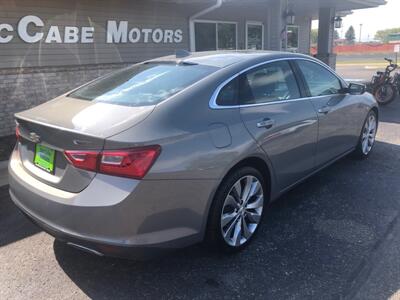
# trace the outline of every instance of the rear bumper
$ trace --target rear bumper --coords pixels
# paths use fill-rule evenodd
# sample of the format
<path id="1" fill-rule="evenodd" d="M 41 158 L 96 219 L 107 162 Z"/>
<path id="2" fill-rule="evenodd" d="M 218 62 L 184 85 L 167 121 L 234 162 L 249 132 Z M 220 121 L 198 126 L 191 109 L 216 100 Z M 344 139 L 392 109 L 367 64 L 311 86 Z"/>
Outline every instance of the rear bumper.
<path id="1" fill-rule="evenodd" d="M 75 248 L 99 256 L 108 256 L 144 260 L 156 257 L 176 248 L 177 244 L 173 241 L 168 247 L 167 243 L 161 244 L 158 246 L 153 245 L 149 247 L 143 246 L 133 246 L 118 244 L 109 244 L 106 242 L 99 240 L 90 240 L 83 237 L 78 237 L 60 230 L 60 229 L 49 226 L 49 225 L 36 217 L 31 215 L 21 206 L 20 207 L 13 197 L 14 202 L 27 218 L 46 232 L 61 241 Z"/>
<path id="2" fill-rule="evenodd" d="M 70 246 L 89 253 L 99 256 L 106 256 L 131 259 L 146 260 L 154 258 L 165 254 L 176 249 L 198 242 L 197 239 L 182 238 L 182 241 L 177 240 L 149 246 L 118 244 L 109 244 L 105 241 L 88 239 L 84 237 L 78 237 L 53 227 L 27 212 L 13 197 L 14 202 L 24 215 L 40 228 L 58 240 L 63 242 Z"/>
<path id="3" fill-rule="evenodd" d="M 203 237 L 206 218 L 211 197 L 216 182 L 212 180 L 180 180 L 140 181 L 101 175 L 97 175 L 86 189 L 79 193 L 70 193 L 48 186 L 34 178 L 25 171 L 19 158 L 18 151 L 14 151 L 9 163 L 9 174 L 10 194 L 13 201 L 26 215 L 47 232 L 59 239 L 83 250 L 100 255 L 139 258 L 146 258 L 170 250 L 184 247 L 201 241 Z"/>

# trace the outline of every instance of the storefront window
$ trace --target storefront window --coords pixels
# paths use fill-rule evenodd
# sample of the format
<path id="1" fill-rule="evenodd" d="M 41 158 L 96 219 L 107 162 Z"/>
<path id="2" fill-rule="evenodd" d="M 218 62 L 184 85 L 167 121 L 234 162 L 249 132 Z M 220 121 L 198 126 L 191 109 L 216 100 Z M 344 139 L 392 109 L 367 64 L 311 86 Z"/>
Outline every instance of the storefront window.
<path id="1" fill-rule="evenodd" d="M 287 47 L 288 49 L 297 50 L 299 47 L 299 27 L 297 26 L 287 26 Z"/>
<path id="2" fill-rule="evenodd" d="M 218 49 L 221 50 L 235 50 L 236 48 L 236 24 L 228 23 L 219 23 L 217 24 L 218 30 Z"/>
<path id="3" fill-rule="evenodd" d="M 262 50 L 263 48 L 263 40 L 264 29 L 262 24 L 247 23 L 247 49 L 250 50 Z"/>
<path id="4" fill-rule="evenodd" d="M 210 51 L 217 50 L 216 37 L 216 24 L 214 23 L 197 23 L 196 21 L 195 26 L 195 37 L 196 51 Z"/>
<path id="5" fill-rule="evenodd" d="M 229 23 L 207 22 L 195 22 L 195 37 L 196 51 L 228 50 L 233 50 L 237 49 L 237 42 L 236 33 L 237 29 L 235 23 Z"/>

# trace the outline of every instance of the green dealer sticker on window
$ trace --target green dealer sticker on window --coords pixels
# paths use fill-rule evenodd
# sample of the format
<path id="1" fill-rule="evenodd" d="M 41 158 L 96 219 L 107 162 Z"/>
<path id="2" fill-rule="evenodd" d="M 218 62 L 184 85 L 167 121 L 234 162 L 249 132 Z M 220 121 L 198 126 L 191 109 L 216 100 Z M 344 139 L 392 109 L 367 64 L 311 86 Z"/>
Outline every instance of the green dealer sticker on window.
<path id="1" fill-rule="evenodd" d="M 36 144 L 35 149 L 34 164 L 42 169 L 43 169 L 48 172 L 53 173 L 54 169 L 55 151 L 56 150 L 54 150 L 42 145 Z"/>

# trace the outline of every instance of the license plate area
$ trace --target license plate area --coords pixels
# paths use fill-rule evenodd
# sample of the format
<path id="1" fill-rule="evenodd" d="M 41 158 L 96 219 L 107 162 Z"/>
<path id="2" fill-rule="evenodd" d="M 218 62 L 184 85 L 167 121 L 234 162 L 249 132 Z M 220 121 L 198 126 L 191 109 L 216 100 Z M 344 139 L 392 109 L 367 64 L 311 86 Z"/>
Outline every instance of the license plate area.
<path id="1" fill-rule="evenodd" d="M 55 150 L 49 148 L 40 144 L 36 144 L 35 147 L 34 162 L 35 166 L 36 166 L 45 171 L 49 173 L 54 174 L 55 164 L 55 157 L 56 155 Z"/>

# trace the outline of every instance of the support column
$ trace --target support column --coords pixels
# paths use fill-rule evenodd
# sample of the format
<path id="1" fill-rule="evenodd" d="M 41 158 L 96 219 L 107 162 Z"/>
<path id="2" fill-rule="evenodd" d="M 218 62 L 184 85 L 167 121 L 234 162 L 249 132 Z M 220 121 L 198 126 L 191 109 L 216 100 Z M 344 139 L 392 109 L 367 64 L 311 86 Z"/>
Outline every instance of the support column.
<path id="1" fill-rule="evenodd" d="M 336 13 L 334 8 L 323 7 L 319 9 L 319 18 L 318 41 L 318 53 L 316 57 L 333 68 L 337 67 L 336 66 L 336 54 L 333 53 L 334 31 L 334 20 Z"/>
<path id="2" fill-rule="evenodd" d="M 269 42 L 267 46 L 266 44 L 266 49 L 278 51 L 282 51 L 282 31 L 285 25 L 283 19 L 283 14 L 286 8 L 283 0 L 275 0 L 270 3 L 269 10 L 269 24 L 268 28 L 269 34 Z"/>

